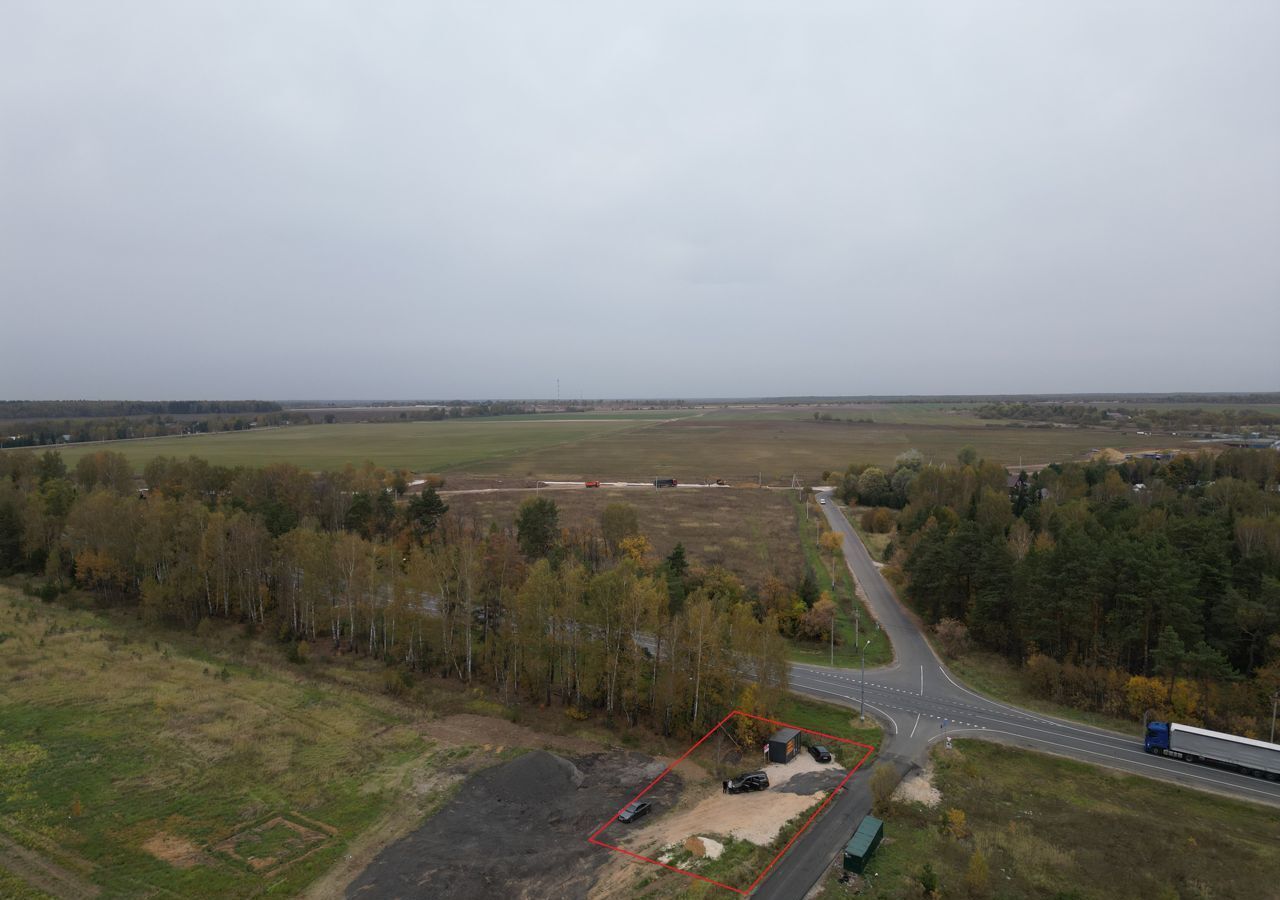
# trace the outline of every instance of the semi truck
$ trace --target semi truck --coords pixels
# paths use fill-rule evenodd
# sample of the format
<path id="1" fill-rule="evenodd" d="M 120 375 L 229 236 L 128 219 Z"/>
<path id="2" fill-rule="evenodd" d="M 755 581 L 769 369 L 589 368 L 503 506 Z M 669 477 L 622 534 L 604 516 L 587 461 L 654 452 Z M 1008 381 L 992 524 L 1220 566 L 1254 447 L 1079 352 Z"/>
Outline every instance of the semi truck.
<path id="1" fill-rule="evenodd" d="M 672 488 L 679 486 L 676 478 L 654 478 L 653 483 L 655 488 L 673 487 Z"/>
<path id="2" fill-rule="evenodd" d="M 1144 747 L 1147 752 L 1192 762 L 1213 764 L 1234 769 L 1242 773 L 1274 780 L 1280 778 L 1280 745 L 1182 724 L 1153 721 L 1148 723 Z"/>

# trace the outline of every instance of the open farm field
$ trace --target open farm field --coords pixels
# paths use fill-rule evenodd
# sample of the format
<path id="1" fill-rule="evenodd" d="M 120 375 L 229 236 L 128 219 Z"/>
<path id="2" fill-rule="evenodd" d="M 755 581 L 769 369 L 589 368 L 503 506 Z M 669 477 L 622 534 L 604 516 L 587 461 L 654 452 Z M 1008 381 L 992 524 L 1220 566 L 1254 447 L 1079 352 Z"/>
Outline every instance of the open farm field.
<path id="1" fill-rule="evenodd" d="M 494 465 L 512 454 L 524 454 L 568 442 L 577 442 L 618 430 L 652 427 L 648 421 L 624 418 L 579 420 L 502 417 L 462 421 L 344 424 L 298 426 L 217 434 L 66 445 L 58 448 L 70 466 L 82 456 L 104 449 L 124 454 L 139 472 L 155 456 L 199 456 L 215 464 L 260 466 L 288 461 L 309 470 L 338 469 L 348 463 L 359 464 L 369 459 L 381 466 L 423 472 L 466 470 L 482 464 Z"/>
<path id="2" fill-rule="evenodd" d="M 860 898 L 920 897 L 925 864 L 931 865 L 941 897 L 963 896 L 1089 900 L 1167 897 L 1261 898 L 1274 896 L 1280 865 L 1280 822 L 1274 810 L 1051 756 L 973 740 L 957 740 L 953 752 L 935 748 L 933 786 L 942 794 L 936 806 L 897 799 L 885 819 L 885 838 L 870 865 Z M 838 861 L 819 896 L 823 900 L 856 896 L 853 890 L 838 883 Z M 975 851 L 984 858 L 983 876 L 971 875 Z"/>
<path id="3" fill-rule="evenodd" d="M 877 424 L 919 424 L 982 427 L 986 421 L 977 417 L 974 412 L 980 403 L 942 402 L 901 403 L 868 401 L 825 404 L 799 404 L 795 405 L 724 407 L 707 414 L 713 417 L 739 420 L 788 421 L 801 421 L 812 420 L 815 413 L 838 419 L 871 419 Z"/>
<path id="4" fill-rule="evenodd" d="M 620 420 L 649 421 L 667 419 L 697 414 L 701 409 L 681 407 L 666 409 L 596 409 L 579 412 L 552 412 L 489 416 L 465 417 L 440 421 L 474 424 L 497 421 L 502 422 L 537 421 L 548 422 L 565 421 Z M 338 423 L 371 422 L 388 422 L 396 420 L 403 414 L 405 419 L 426 413 L 427 408 L 408 406 L 350 406 L 346 407 L 291 407 L 286 409 L 287 414 L 305 415 L 318 424 L 330 415 Z"/>
<path id="5" fill-rule="evenodd" d="M 973 445 L 982 456 L 1010 466 L 1080 459 L 1094 446 L 1127 450 L 1198 446 L 1181 438 L 1070 428 L 1021 428 L 957 421 L 951 424 L 816 422 L 810 415 L 747 418 L 752 412 L 726 409 L 664 418 L 496 418 L 468 421 L 343 424 L 289 427 L 221 434 L 68 445 L 59 448 L 69 463 L 97 450 L 108 449 L 125 454 L 139 471 L 156 455 L 199 456 L 221 465 L 262 465 L 288 461 L 313 471 L 372 461 L 379 465 L 413 471 L 569 479 L 595 478 L 627 480 L 663 475 L 691 481 L 717 477 L 740 483 L 761 477 L 767 482 L 788 484 L 793 472 L 812 482 L 824 471 L 859 461 L 888 465 L 901 452 L 914 447 L 931 460 L 950 461 L 963 446 Z M 944 410 L 920 414 L 946 416 Z"/>
<path id="6" fill-rule="evenodd" d="M 506 721 L 464 713 L 474 701 L 460 694 L 445 718 L 377 692 L 386 671 L 380 663 L 316 658 L 303 669 L 283 663 L 276 648 L 240 636 L 238 627 L 218 627 L 200 640 L 221 650 L 199 649 L 182 634 L 148 630 L 120 616 L 64 609 L 0 588 L 0 894 L 63 897 L 122 896 L 244 897 L 269 893 L 293 897 L 320 876 L 312 897 L 340 895 L 344 879 L 330 872 L 336 866 L 350 879 L 381 844 L 408 829 L 443 802 L 469 772 L 515 757 L 515 747 L 543 747 L 544 737 Z M 600 746 L 583 739 L 546 735 L 544 745 L 583 752 Z"/>
<path id="7" fill-rule="evenodd" d="M 1066 428 L 956 427 L 933 425 L 872 425 L 806 420 L 741 420 L 724 413 L 682 419 L 632 431 L 606 433 L 578 441 L 489 460 L 470 467 L 474 473 L 535 474 L 548 478 L 622 478 L 658 475 L 693 480 L 720 477 L 735 482 L 755 480 L 758 475 L 775 483 L 788 483 L 793 472 L 808 480 L 816 480 L 824 470 L 842 469 L 852 461 L 865 461 L 888 466 L 900 452 L 916 447 L 927 459 L 950 462 L 961 447 L 973 445 L 983 457 L 1008 465 L 1041 463 L 1082 458 L 1091 448 L 1109 446 L 1124 449 L 1177 446 L 1175 439 Z"/>
<path id="8" fill-rule="evenodd" d="M 635 508 L 640 532 L 650 539 L 656 555 L 667 556 L 677 543 L 684 545 L 690 564 L 701 567 L 724 566 L 750 585 L 757 585 L 772 573 L 792 585 L 799 579 L 805 563 L 796 526 L 796 515 L 788 494 L 779 491 L 746 489 L 587 489 L 547 491 L 542 494 L 559 506 L 561 527 L 600 527 L 601 512 L 609 503 L 626 503 Z M 512 527 L 520 504 L 535 492 L 523 491 L 447 495 L 452 515 Z"/>

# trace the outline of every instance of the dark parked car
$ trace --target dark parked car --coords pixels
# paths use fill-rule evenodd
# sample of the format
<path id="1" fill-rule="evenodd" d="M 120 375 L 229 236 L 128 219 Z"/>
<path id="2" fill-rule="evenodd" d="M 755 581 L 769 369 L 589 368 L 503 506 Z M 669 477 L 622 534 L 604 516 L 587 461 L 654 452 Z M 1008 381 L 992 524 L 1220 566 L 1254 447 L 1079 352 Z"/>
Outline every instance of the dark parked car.
<path id="1" fill-rule="evenodd" d="M 767 774 L 761 771 L 757 771 L 743 774 L 722 782 L 724 792 L 734 794 L 744 792 L 766 790 L 769 786 L 769 780 Z"/>
<path id="2" fill-rule="evenodd" d="M 811 745 L 808 749 L 812 757 L 817 761 L 821 763 L 826 763 L 832 761 L 832 755 L 826 747 L 819 745 Z"/>
<path id="3" fill-rule="evenodd" d="M 652 807 L 650 803 L 641 801 L 630 803 L 619 815 L 618 820 L 623 823 L 630 823 L 650 812 Z"/>

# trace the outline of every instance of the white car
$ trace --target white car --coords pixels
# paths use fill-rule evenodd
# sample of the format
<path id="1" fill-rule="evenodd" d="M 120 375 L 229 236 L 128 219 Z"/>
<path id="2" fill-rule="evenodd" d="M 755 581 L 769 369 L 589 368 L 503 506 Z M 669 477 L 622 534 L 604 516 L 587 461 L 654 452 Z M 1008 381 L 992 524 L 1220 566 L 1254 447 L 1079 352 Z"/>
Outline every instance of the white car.
<path id="1" fill-rule="evenodd" d="M 819 501 L 818 501 L 821 505 L 825 505 L 827 501 L 826 500 L 825 498 L 819 498 Z"/>

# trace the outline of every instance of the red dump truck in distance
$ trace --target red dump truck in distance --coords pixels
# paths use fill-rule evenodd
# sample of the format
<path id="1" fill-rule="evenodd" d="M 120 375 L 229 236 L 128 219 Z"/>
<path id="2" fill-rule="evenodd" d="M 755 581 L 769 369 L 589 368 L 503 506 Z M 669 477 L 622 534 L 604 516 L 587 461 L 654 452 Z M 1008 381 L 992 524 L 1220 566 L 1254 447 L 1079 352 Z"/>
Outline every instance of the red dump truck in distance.
<path id="1" fill-rule="evenodd" d="M 600 481 L 596 480 L 590 480 L 585 482 L 585 488 L 599 488 L 601 485 Z"/>

